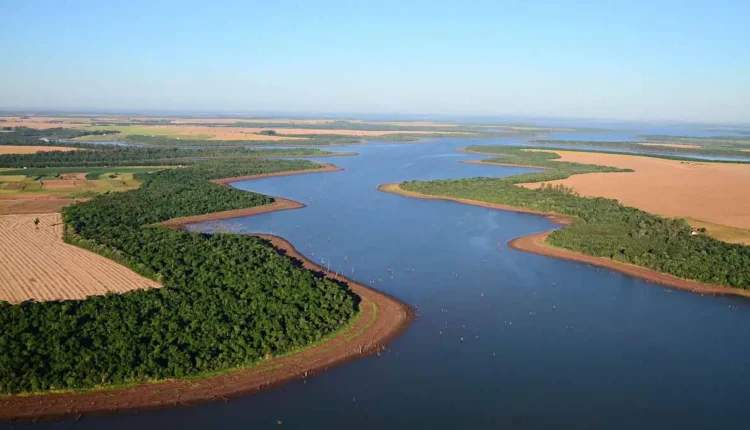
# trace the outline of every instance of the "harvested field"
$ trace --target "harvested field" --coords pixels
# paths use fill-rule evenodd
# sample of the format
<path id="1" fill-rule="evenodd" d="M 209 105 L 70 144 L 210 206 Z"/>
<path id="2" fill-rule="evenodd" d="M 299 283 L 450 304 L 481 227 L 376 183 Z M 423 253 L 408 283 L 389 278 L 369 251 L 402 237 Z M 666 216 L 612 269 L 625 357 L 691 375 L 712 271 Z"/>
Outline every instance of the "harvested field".
<path id="1" fill-rule="evenodd" d="M 110 292 L 123 292 L 139 289 L 161 287 L 158 283 L 143 277 L 111 260 L 80 248 L 62 242 L 62 227 L 60 214 L 53 214 L 0 215 L 0 273 L 4 273 L 0 280 L 0 299 L 15 303 L 31 299 L 39 300 L 80 299 L 90 295 L 100 295 Z M 34 218 L 39 218 L 40 222 L 38 230 L 34 225 Z"/>
<path id="2" fill-rule="evenodd" d="M 10 191 L 20 191 L 24 189 L 26 184 L 23 182 L 12 182 L 7 184 L 1 189 L 5 190 Z"/>
<path id="3" fill-rule="evenodd" d="M 72 151 L 77 150 L 80 148 L 67 147 L 45 146 L 26 146 L 4 145 L 0 145 L 0 154 L 31 154 L 39 152 L 58 151 Z"/>
<path id="4" fill-rule="evenodd" d="M 0 194 L 0 215 L 19 214 L 28 214 L 51 213 L 58 212 L 64 207 L 78 201 L 84 201 L 88 199 L 71 199 L 61 198 L 54 196 L 39 194 L 41 195 L 34 195 Z"/>
<path id="5" fill-rule="evenodd" d="M 339 129 L 332 130 L 326 129 L 312 129 L 304 128 L 304 124 L 300 124 L 300 128 L 247 127 L 217 127 L 198 125 L 164 125 L 142 126 L 138 125 L 118 126 L 92 126 L 84 128 L 90 130 L 120 130 L 122 135 L 136 135 L 159 136 L 184 139 L 229 140 L 258 140 L 271 141 L 292 140 L 296 137 L 273 135 L 264 135 L 258 134 L 264 130 L 275 130 L 278 134 L 289 135 L 335 135 L 358 136 L 378 136 L 397 133 L 422 134 L 428 135 L 441 132 L 435 131 L 370 131 Z M 86 136 L 75 140 L 102 140 L 103 136 Z M 121 138 L 121 135 L 109 135 L 105 139 L 114 139 Z"/>
<path id="6" fill-rule="evenodd" d="M 55 180 L 45 180 L 41 181 L 43 189 L 72 189 L 76 188 L 76 179 L 57 179 Z"/>
<path id="7" fill-rule="evenodd" d="M 747 196 L 750 189 L 750 165 L 723 163 L 693 162 L 627 155 L 564 151 L 554 151 L 562 157 L 558 160 L 634 169 L 632 173 L 592 173 L 573 176 L 567 179 L 547 182 L 554 185 L 561 184 L 572 188 L 583 196 L 598 196 L 616 199 L 625 205 L 638 208 L 648 212 L 670 217 L 687 217 L 715 224 L 750 230 L 750 200 Z M 538 189 L 543 183 L 523 184 L 524 187 Z"/>
<path id="8" fill-rule="evenodd" d="M 638 143 L 641 145 L 659 147 L 683 148 L 694 149 L 699 149 L 702 147 L 698 145 L 689 144 L 667 143 L 642 142 Z"/>
<path id="9" fill-rule="evenodd" d="M 227 127 L 215 127 L 196 125 L 127 125 L 125 126 L 95 126 L 85 127 L 86 130 L 116 130 L 121 132 L 120 134 L 104 136 L 86 136 L 75 139 L 80 141 L 93 140 L 115 140 L 120 139 L 127 135 L 139 135 L 165 137 L 179 139 L 214 140 L 259 140 L 270 141 L 287 140 L 294 139 L 289 137 L 256 134 L 261 130 L 266 130 L 259 128 Z"/>
<path id="10" fill-rule="evenodd" d="M 59 122 L 48 122 L 45 120 L 38 118 L 24 120 L 18 119 L 9 119 L 8 121 L 0 123 L 4 127 L 25 127 L 37 129 L 62 128 L 77 128 L 88 124 L 88 121 L 83 121 L 79 123 Z"/>

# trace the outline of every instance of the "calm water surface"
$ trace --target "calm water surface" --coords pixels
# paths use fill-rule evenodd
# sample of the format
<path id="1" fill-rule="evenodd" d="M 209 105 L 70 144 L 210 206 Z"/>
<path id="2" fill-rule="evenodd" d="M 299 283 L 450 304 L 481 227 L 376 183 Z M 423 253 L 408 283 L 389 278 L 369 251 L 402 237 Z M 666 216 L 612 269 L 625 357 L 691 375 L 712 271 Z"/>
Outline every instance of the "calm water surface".
<path id="1" fill-rule="evenodd" d="M 345 171 L 237 182 L 234 187 L 302 201 L 308 208 L 194 225 L 194 230 L 274 233 L 288 239 L 305 255 L 415 306 L 419 316 L 405 334 L 391 343 L 389 351 L 379 357 L 370 357 L 252 396 L 188 408 L 86 417 L 79 421 L 20 425 L 16 427 L 96 429 L 319 428 L 331 429 L 372 428 L 610 428 L 747 428 L 746 400 L 750 397 L 750 338 L 743 333 L 750 324 L 750 302 L 741 299 L 707 297 L 651 285 L 611 271 L 511 250 L 505 244 L 513 238 L 555 227 L 544 217 L 485 209 L 448 202 L 409 199 L 376 191 L 378 184 L 405 180 L 515 175 L 530 169 L 463 164 L 480 156 L 457 153 L 453 149 L 477 142 L 455 139 L 426 144 L 376 144 L 341 148 L 361 155 L 322 160 L 340 165 Z"/>

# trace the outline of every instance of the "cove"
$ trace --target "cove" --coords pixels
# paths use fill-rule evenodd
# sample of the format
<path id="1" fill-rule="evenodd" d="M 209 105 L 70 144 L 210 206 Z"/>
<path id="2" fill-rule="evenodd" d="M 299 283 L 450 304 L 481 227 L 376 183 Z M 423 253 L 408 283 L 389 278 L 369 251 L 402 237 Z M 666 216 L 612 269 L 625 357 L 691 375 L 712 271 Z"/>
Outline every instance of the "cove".
<path id="1" fill-rule="evenodd" d="M 191 229 L 209 232 L 268 233 L 284 237 L 308 258 L 415 306 L 417 317 L 405 334 L 391 342 L 387 351 L 255 395 L 196 407 L 83 417 L 74 428 L 197 428 L 578 428 L 661 428 L 665 426 L 741 428 L 745 426 L 745 400 L 750 394 L 750 340 L 740 331 L 750 323 L 750 302 L 740 298 L 708 297 L 652 285 L 611 271 L 513 250 L 506 246 L 512 238 L 555 228 L 545 217 L 475 207 L 452 202 L 410 199 L 376 191 L 379 184 L 412 180 L 515 175 L 532 169 L 465 164 L 487 156 L 459 153 L 455 149 L 473 144 L 497 144 L 489 141 L 449 139 L 423 144 L 372 144 L 336 149 L 361 155 L 318 160 L 339 165 L 344 171 L 236 182 L 235 187 L 303 202 L 307 208 L 191 225 Z M 67 422 L 8 425 L 19 428 L 62 428 Z"/>

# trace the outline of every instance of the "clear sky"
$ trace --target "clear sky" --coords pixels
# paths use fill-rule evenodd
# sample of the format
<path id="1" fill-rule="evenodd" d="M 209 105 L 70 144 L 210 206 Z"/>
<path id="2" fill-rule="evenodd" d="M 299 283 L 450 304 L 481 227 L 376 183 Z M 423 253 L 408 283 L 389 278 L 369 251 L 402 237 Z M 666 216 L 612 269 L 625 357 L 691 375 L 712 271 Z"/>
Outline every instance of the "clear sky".
<path id="1" fill-rule="evenodd" d="M 148 1 L 0 0 L 0 108 L 261 110 L 272 111 L 547 116 L 665 120 L 750 122 L 750 1 L 599 0 L 439 1 L 378 0 L 374 1 Z"/>

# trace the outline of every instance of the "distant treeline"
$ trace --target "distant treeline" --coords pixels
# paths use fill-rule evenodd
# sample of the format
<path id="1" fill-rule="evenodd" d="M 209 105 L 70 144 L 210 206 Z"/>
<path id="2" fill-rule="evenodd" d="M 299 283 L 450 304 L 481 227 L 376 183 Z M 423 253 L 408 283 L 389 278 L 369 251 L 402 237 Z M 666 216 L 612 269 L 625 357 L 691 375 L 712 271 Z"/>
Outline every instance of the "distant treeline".
<path id="1" fill-rule="evenodd" d="M 656 135 L 639 135 L 638 137 L 645 140 L 652 141 L 670 143 L 676 143 L 700 145 L 734 147 L 741 147 L 750 148 L 750 137 L 744 136 L 712 136 L 706 137 L 684 136 Z"/>
<path id="2" fill-rule="evenodd" d="M 730 148 L 717 146 L 694 148 L 685 147 L 645 145 L 641 143 L 628 141 L 585 141 L 563 140 L 536 140 L 531 143 L 546 145 L 561 145 L 591 147 L 599 147 L 623 149 L 638 151 L 651 156 L 660 156 L 656 153 L 716 156 L 735 157 L 750 157 L 750 153 L 734 148 Z M 658 158 L 671 158 L 667 156 L 662 156 Z M 683 156 L 676 159 L 685 159 Z M 747 144 L 750 145 L 750 139 Z"/>
<path id="3" fill-rule="evenodd" d="M 153 146 L 203 147 L 252 146 L 271 146 L 275 145 L 286 146 L 290 145 L 299 146 L 310 146 L 337 145 L 357 143 L 362 140 L 354 136 L 326 135 L 289 135 L 277 134 L 277 136 L 291 138 L 287 140 L 211 140 L 189 139 L 179 139 L 162 136 L 129 135 L 124 138 L 128 141 Z"/>
<path id="4" fill-rule="evenodd" d="M 138 176 L 143 182 L 140 189 L 103 195 L 63 209 L 64 240 L 112 259 L 164 284 L 164 288 L 53 302 L 0 303 L 0 393 L 14 393 L 93 388 L 169 378 L 181 378 L 246 366 L 312 344 L 348 324 L 358 311 L 358 299 L 345 286 L 304 269 L 260 239 L 246 235 L 224 234 L 208 235 L 170 229 L 156 224 L 174 218 L 269 204 L 272 198 L 213 184 L 209 180 L 225 177 L 318 168 L 317 164 L 308 161 L 245 159 L 201 162 L 184 169 L 170 169 Z"/>
<path id="5" fill-rule="evenodd" d="M 730 244 L 702 235 L 692 236 L 690 226 L 682 219 L 667 219 L 619 204 L 616 200 L 601 198 L 584 198 L 564 186 L 545 186 L 534 191 L 516 184 L 539 182 L 566 178 L 571 175 L 592 172 L 614 172 L 623 170 L 608 167 L 553 161 L 559 157 L 554 153 L 524 151 L 517 147 L 493 146 L 476 146 L 468 149 L 496 153 L 502 157 L 483 161 L 526 166 L 538 166 L 549 170 L 503 178 L 475 178 L 471 179 L 405 182 L 402 186 L 406 190 L 425 194 L 456 197 L 507 205 L 539 211 L 559 213 L 575 217 L 576 224 L 551 233 L 548 240 L 551 245 L 591 255 L 640 266 L 679 277 L 703 282 L 740 288 L 750 288 L 750 246 Z"/>
<path id="6" fill-rule="evenodd" d="M 132 166 L 155 165 L 175 165 L 186 164 L 208 158 L 276 157 L 294 157 L 321 156 L 330 155 L 331 152 L 310 148 L 261 148 L 257 149 L 237 148 L 201 148 L 197 149 L 132 147 L 111 145 L 82 145 L 85 150 L 71 151 L 51 151 L 32 154 L 0 154 L 0 167 L 11 168 L 34 168 L 74 166 Z"/>
<path id="7" fill-rule="evenodd" d="M 82 130 L 67 128 L 59 128 L 37 129 L 25 127 L 3 127 L 4 130 L 11 131 L 17 135 L 27 137 L 32 137 L 54 139 L 71 139 L 79 137 L 99 135 L 118 134 L 118 131 L 110 130 Z"/>

